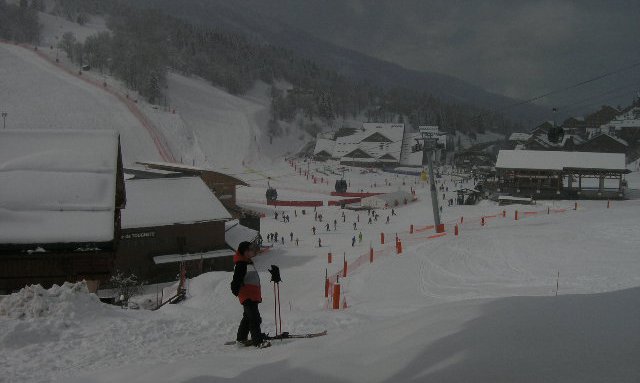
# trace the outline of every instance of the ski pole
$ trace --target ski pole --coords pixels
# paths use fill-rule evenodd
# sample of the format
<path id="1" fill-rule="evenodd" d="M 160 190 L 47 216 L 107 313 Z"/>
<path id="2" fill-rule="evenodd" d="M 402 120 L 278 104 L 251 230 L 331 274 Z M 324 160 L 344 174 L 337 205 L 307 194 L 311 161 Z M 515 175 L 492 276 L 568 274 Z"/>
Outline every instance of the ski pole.
<path id="1" fill-rule="evenodd" d="M 276 289 L 276 284 L 274 281 L 273 285 L 274 295 L 274 315 L 275 333 L 276 338 L 278 335 L 277 316 L 277 308 Z"/>
<path id="2" fill-rule="evenodd" d="M 279 283 L 276 283 L 277 287 L 277 297 L 278 315 L 279 329 L 279 333 L 282 334 L 282 326 L 281 307 L 280 294 L 279 287 Z"/>

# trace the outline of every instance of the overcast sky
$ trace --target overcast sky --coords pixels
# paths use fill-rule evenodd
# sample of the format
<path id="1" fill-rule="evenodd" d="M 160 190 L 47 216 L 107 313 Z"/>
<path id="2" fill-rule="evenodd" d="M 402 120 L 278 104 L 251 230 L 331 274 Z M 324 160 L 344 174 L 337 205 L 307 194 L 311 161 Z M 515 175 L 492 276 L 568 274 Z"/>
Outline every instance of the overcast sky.
<path id="1" fill-rule="evenodd" d="M 430 70 L 452 75 L 499 93 L 519 98 L 527 98 L 640 61 L 640 0 L 562 0 L 530 1 L 500 0 L 494 1 L 408 0 L 248 0 L 259 11 L 331 42 L 414 69 Z M 632 98 L 635 90 L 640 89 L 640 67 L 620 75 L 614 76 L 580 89 L 543 101 L 568 107 L 582 100 L 586 103 L 615 102 Z"/>

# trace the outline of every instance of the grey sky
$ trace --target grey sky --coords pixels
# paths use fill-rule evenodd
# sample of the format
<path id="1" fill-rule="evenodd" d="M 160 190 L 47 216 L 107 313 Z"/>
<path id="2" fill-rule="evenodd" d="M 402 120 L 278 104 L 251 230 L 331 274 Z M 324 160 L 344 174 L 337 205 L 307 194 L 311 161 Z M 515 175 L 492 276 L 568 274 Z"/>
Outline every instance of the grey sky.
<path id="1" fill-rule="evenodd" d="M 453 75 L 492 91 L 519 98 L 528 98 L 632 63 L 640 61 L 640 0 L 597 1 L 593 0 L 492 1 L 346 0 L 274 0 L 245 0 L 258 11 L 334 43 L 414 69 L 430 70 Z M 640 88 L 640 68 L 638 68 L 542 102 L 569 107 L 583 99 L 590 103 L 607 102 L 615 103 L 631 99 L 635 89 Z"/>

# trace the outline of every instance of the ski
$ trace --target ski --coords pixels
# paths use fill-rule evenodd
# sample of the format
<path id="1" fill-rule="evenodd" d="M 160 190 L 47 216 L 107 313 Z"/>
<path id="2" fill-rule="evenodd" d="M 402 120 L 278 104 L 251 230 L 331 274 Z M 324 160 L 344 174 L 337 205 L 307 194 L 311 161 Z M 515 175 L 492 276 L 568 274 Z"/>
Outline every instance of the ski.
<path id="1" fill-rule="evenodd" d="M 271 340 L 294 339 L 303 339 L 314 338 L 327 335 L 327 331 L 326 330 L 314 333 L 298 334 L 291 334 L 287 332 L 283 332 L 282 334 L 275 336 L 267 336 L 266 339 Z M 226 345 L 235 345 L 237 341 L 228 341 L 223 344 Z"/>
<path id="2" fill-rule="evenodd" d="M 287 332 L 283 332 L 282 334 L 275 336 L 271 337 L 271 336 L 266 339 L 272 340 L 279 339 L 296 339 L 313 338 L 327 335 L 327 331 L 325 330 L 320 332 L 315 333 L 299 334 L 291 334 Z"/>

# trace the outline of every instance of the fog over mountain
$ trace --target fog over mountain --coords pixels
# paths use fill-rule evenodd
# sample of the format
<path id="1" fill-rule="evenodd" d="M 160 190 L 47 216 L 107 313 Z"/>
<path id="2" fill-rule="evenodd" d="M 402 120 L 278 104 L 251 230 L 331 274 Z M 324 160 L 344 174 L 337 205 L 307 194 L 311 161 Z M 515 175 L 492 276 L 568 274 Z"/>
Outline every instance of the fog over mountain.
<path id="1" fill-rule="evenodd" d="M 434 1 L 409 0 L 395 1 L 365 0 L 281 1 L 239 0 L 245 5 L 327 41 L 413 69 L 433 71 L 454 76 L 494 92 L 517 98 L 527 98 L 547 92 L 560 86 L 574 83 L 640 60 L 640 42 L 638 38 L 640 14 L 640 2 L 635 0 L 561 0 L 527 1 L 501 0 L 487 2 L 438 0 Z M 640 82 L 640 68 L 607 81 L 609 88 L 627 81 Z M 582 92 L 588 96 L 593 93 L 591 87 Z"/>

